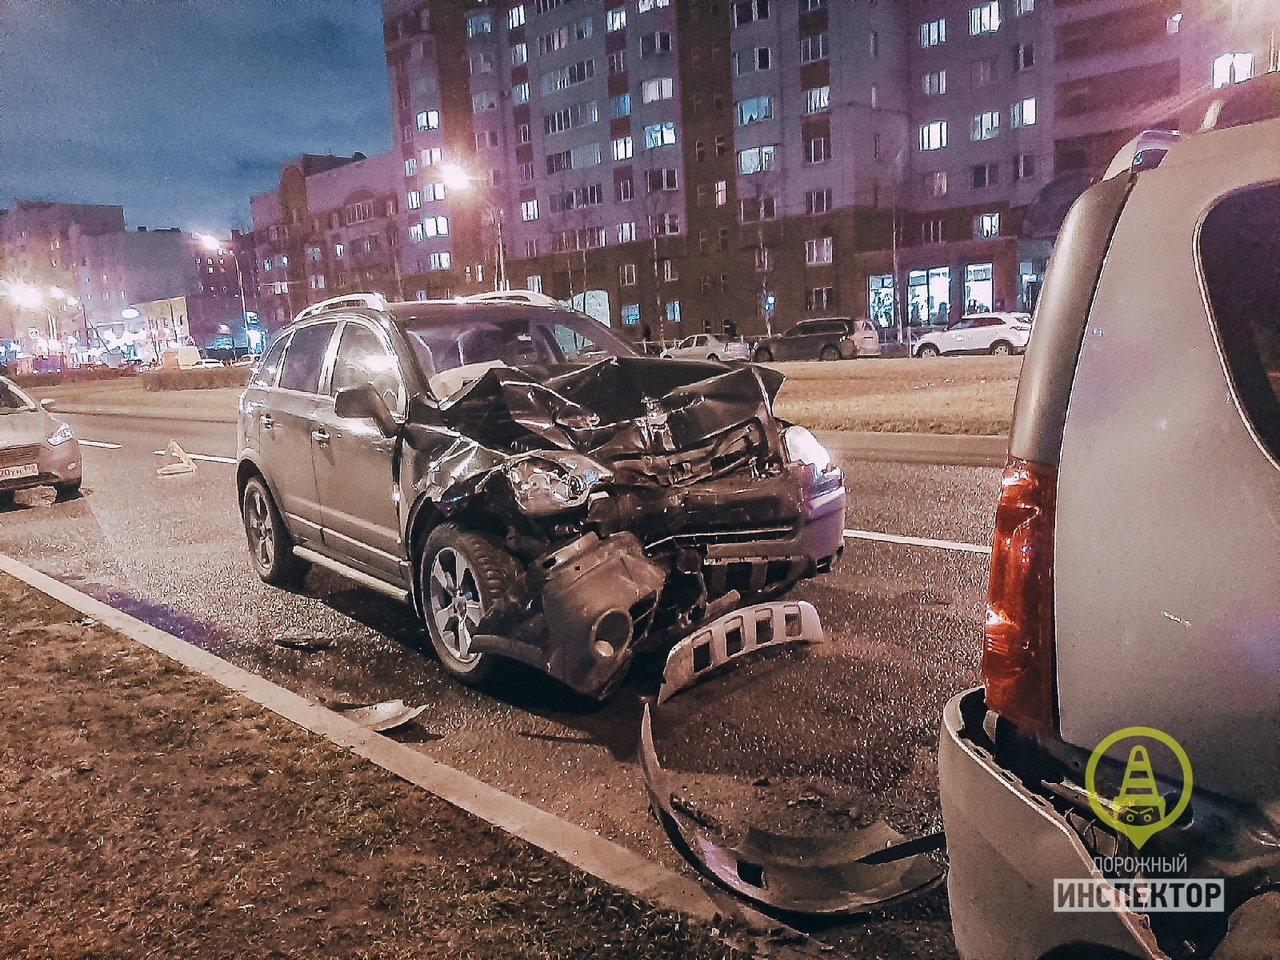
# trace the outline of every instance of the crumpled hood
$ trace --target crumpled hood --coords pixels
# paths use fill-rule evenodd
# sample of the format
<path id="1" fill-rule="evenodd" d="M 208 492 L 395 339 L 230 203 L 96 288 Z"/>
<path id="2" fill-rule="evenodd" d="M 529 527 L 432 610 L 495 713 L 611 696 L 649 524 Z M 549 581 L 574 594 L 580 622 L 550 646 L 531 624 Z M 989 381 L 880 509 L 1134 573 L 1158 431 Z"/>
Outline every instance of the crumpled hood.
<path id="1" fill-rule="evenodd" d="M 588 453 L 607 463 L 697 448 L 737 425 L 756 420 L 773 428 L 772 401 L 785 378 L 774 371 L 749 365 L 727 369 L 720 364 L 631 357 L 611 358 L 542 382 L 520 369 L 503 367 L 487 371 L 460 396 L 440 408 L 446 424 L 489 447 L 513 449 L 564 449 Z"/>
<path id="2" fill-rule="evenodd" d="M 41 410 L 23 410 L 0 414 L 0 447 L 17 446 L 42 443 L 57 425 L 48 414 Z"/>

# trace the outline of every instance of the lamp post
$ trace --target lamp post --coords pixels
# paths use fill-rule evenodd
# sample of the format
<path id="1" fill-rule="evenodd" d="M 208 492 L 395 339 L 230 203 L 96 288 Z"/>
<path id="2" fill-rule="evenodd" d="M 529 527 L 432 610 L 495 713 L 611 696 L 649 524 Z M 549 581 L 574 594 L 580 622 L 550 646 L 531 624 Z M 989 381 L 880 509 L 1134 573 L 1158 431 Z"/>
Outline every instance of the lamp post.
<path id="1" fill-rule="evenodd" d="M 242 272 L 237 253 L 233 247 L 224 244 L 216 237 L 209 234 L 195 233 L 193 235 L 205 250 L 221 254 L 227 251 L 232 257 L 236 272 L 241 310 L 241 326 L 245 326 L 247 322 L 247 306 L 245 295 Z M 233 360 L 235 357 L 235 331 L 233 330 L 231 336 L 231 353 Z"/>
<path id="2" fill-rule="evenodd" d="M 495 268 L 495 289 L 500 290 L 510 289 L 506 274 L 505 261 L 505 245 L 503 235 L 504 210 L 490 201 L 487 197 L 480 197 L 481 201 L 484 205 L 484 212 L 490 224 L 494 227 L 496 235 Z M 479 182 L 488 183 L 485 178 L 472 176 L 462 167 L 456 164 L 448 163 L 441 166 L 441 172 L 446 188 L 451 190 L 470 191 L 474 189 L 473 185 Z"/>

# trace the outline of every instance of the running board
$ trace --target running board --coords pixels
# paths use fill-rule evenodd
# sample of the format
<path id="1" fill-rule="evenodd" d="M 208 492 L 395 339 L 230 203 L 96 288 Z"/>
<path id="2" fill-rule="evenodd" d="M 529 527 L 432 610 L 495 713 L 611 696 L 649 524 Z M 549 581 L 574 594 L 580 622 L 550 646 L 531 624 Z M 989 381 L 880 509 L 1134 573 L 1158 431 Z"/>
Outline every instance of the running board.
<path id="1" fill-rule="evenodd" d="M 303 546 L 293 546 L 293 554 L 298 558 L 331 571 L 341 576 L 406 604 L 412 603 L 410 593 L 401 586 L 392 584 L 344 564 L 330 557 Z"/>

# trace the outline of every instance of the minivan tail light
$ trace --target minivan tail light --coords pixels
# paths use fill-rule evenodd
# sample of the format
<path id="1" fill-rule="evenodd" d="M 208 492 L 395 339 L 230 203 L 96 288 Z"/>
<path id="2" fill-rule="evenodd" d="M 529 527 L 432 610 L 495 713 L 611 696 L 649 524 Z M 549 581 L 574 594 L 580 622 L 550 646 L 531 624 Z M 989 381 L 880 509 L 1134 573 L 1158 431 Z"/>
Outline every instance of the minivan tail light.
<path id="1" fill-rule="evenodd" d="M 1039 737 L 1053 733 L 1056 723 L 1056 694 L 1053 605 L 1053 553 L 1057 468 L 1011 457 L 1004 471 L 995 521 L 982 666 L 987 707 L 1025 732 Z"/>

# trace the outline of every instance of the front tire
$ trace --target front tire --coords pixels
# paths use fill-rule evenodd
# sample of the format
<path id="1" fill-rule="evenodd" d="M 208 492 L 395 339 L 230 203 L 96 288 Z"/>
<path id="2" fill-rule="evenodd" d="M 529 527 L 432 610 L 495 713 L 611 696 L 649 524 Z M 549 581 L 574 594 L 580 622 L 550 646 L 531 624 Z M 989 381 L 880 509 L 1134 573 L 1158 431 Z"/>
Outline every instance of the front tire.
<path id="1" fill-rule="evenodd" d="M 444 669 L 458 679 L 470 685 L 482 685 L 491 681 L 499 667 L 493 655 L 471 651 L 470 646 L 481 621 L 513 596 L 518 575 L 517 562 L 497 541 L 479 533 L 463 529 L 453 524 L 443 524 L 435 529 L 427 539 L 418 567 L 419 587 L 423 616 L 430 638 Z"/>
<path id="2" fill-rule="evenodd" d="M 299 585 L 305 577 L 308 565 L 293 555 L 293 543 L 277 507 L 264 481 L 259 477 L 253 477 L 246 483 L 241 502 L 241 512 L 253 568 L 262 581 L 275 586 L 287 587 Z"/>
<path id="3" fill-rule="evenodd" d="M 840 353 L 837 347 L 830 345 L 826 345 L 821 350 L 819 354 L 819 359 L 823 361 L 835 361 L 840 359 Z"/>
<path id="4" fill-rule="evenodd" d="M 998 341 L 990 347 L 990 355 L 1007 356 L 1012 354 L 1012 348 L 1009 343 L 1002 341 Z"/>
<path id="5" fill-rule="evenodd" d="M 934 358 L 939 356 L 939 351 L 937 347 L 931 344 L 925 344 L 920 347 L 917 352 L 917 356 L 921 358 Z"/>

